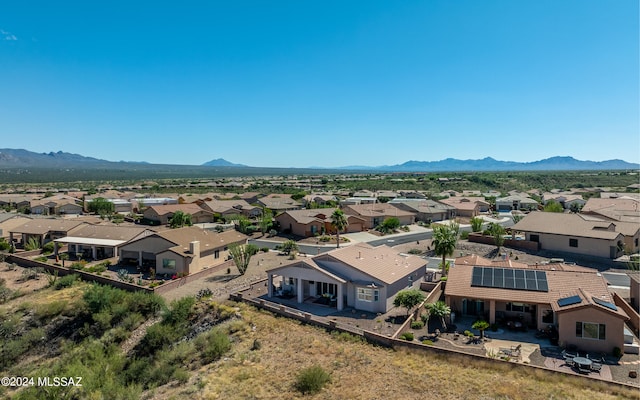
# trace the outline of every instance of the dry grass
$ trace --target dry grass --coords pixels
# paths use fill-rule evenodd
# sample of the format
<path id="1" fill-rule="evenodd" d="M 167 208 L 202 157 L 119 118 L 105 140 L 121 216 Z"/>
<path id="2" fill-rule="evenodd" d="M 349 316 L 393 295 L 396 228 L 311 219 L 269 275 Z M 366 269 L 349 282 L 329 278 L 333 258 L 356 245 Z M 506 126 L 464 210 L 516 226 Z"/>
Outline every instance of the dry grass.
<path id="1" fill-rule="evenodd" d="M 204 367 L 194 373 L 187 387 L 175 388 L 164 387 L 156 390 L 154 398 L 181 398 L 188 394 L 193 399 L 262 399 L 303 398 L 293 387 L 297 373 L 303 368 L 318 364 L 332 375 L 332 381 L 318 394 L 305 398 L 324 399 L 421 399 L 427 397 L 454 399 L 548 399 L 552 398 L 581 399 L 637 398 L 637 390 L 625 390 L 598 382 L 589 383 L 567 376 L 561 376 L 532 369 L 514 369 L 510 363 L 495 365 L 489 362 L 471 362 L 458 356 L 445 356 L 388 350 L 365 343 L 343 340 L 316 328 L 241 306 L 244 318 L 254 329 L 237 335 L 232 352 L 224 359 Z M 250 350 L 255 338 L 262 344 L 260 350 Z"/>

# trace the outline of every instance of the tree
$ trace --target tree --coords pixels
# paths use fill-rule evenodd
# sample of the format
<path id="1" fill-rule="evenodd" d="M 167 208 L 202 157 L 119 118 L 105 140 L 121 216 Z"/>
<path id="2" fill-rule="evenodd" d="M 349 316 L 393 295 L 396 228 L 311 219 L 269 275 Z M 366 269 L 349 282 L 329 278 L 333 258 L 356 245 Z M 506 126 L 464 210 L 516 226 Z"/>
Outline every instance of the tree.
<path id="1" fill-rule="evenodd" d="M 436 255 L 442 256 L 442 275 L 446 276 L 447 272 L 446 265 L 446 257 L 453 255 L 457 242 L 459 229 L 459 225 L 456 223 L 452 223 L 449 225 L 439 225 L 434 228 L 432 243 Z"/>
<path id="2" fill-rule="evenodd" d="M 473 233 L 474 232 L 480 232 L 482 229 L 483 219 L 478 217 L 473 217 L 470 221 Z"/>
<path id="3" fill-rule="evenodd" d="M 499 252 L 501 247 L 504 243 L 505 239 L 504 238 L 505 230 L 506 229 L 497 223 L 492 223 L 494 222 L 490 223 L 488 229 L 491 235 L 494 239 L 494 243 L 497 247 L 497 252 Z"/>
<path id="4" fill-rule="evenodd" d="M 297 242 L 293 240 L 288 240 L 284 242 L 282 246 L 282 250 L 285 254 L 290 255 L 294 255 L 298 252 L 299 248 Z"/>
<path id="5" fill-rule="evenodd" d="M 344 230 L 348 226 L 348 222 L 346 217 L 343 211 L 337 208 L 332 214 L 330 218 L 331 225 L 336 231 L 336 236 L 337 248 L 339 248 L 340 240 L 340 236 L 339 238 L 340 231 Z"/>
<path id="6" fill-rule="evenodd" d="M 570 211 L 573 213 L 579 213 L 583 207 L 583 205 L 575 202 L 572 202 L 570 206 Z"/>
<path id="7" fill-rule="evenodd" d="M 386 218 L 381 225 L 379 225 L 376 229 L 381 232 L 386 234 L 394 232 L 396 229 L 400 227 L 400 222 L 398 218 L 394 217 L 389 217 L 391 218 Z"/>
<path id="8" fill-rule="evenodd" d="M 265 209 L 259 222 L 261 231 L 263 235 L 271 228 L 273 215 L 270 209 Z"/>
<path id="9" fill-rule="evenodd" d="M 232 214 L 224 218 L 228 222 L 233 222 L 237 230 L 243 234 L 247 234 L 251 222 L 247 216 L 240 214 Z"/>
<path id="10" fill-rule="evenodd" d="M 65 265 L 65 261 L 69 259 L 69 254 L 65 252 L 66 253 L 60 253 L 58 256 L 58 257 L 62 262 L 62 267 L 66 266 Z"/>
<path id="11" fill-rule="evenodd" d="M 244 275 L 248 267 L 251 258 L 257 251 L 257 246 L 249 244 L 245 245 L 240 245 L 235 243 L 228 246 L 230 254 L 240 274 L 240 275 Z"/>
<path id="12" fill-rule="evenodd" d="M 103 218 L 106 216 L 112 215 L 115 211 L 115 207 L 114 203 L 107 200 L 101 197 L 97 197 L 88 202 L 87 207 L 88 211 L 99 215 Z"/>
<path id="13" fill-rule="evenodd" d="M 182 211 L 179 210 L 174 213 L 169 222 L 169 224 L 171 228 L 180 228 L 186 226 L 192 226 L 191 215 L 187 214 Z"/>
<path id="14" fill-rule="evenodd" d="M 543 211 L 548 212 L 553 212 L 560 213 L 564 212 L 564 208 L 563 207 L 560 203 L 554 200 L 549 200 L 544 207 Z"/>
<path id="15" fill-rule="evenodd" d="M 394 297 L 393 305 L 397 307 L 405 307 L 407 310 L 407 317 L 410 315 L 411 309 L 418 305 L 423 301 L 424 301 L 425 297 L 422 291 L 415 289 L 405 289 L 407 290 L 402 290 L 397 293 L 395 299 Z"/>
<path id="16" fill-rule="evenodd" d="M 439 317 L 444 330 L 448 329 L 444 318 L 451 314 L 451 308 L 443 301 L 438 301 L 435 303 L 430 303 L 426 305 L 426 307 L 429 313 L 429 316 L 434 316 Z"/>
<path id="17" fill-rule="evenodd" d="M 472 328 L 480 331 L 480 339 L 484 338 L 484 332 L 490 325 L 487 321 L 483 320 L 477 320 L 472 324 Z"/>

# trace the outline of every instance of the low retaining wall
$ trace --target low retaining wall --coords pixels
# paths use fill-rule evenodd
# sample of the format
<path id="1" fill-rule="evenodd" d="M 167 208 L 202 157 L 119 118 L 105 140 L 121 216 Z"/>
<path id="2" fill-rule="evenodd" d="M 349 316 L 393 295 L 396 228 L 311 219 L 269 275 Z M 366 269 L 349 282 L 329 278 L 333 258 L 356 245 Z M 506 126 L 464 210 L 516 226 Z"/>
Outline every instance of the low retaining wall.
<path id="1" fill-rule="evenodd" d="M 626 302 L 621 296 L 614 292 L 613 295 L 614 304 L 622 309 L 630 318 L 629 324 L 633 330 L 635 335 L 638 336 L 640 331 L 640 316 L 631 305 Z"/>
<path id="2" fill-rule="evenodd" d="M 178 279 L 166 282 L 161 285 L 154 288 L 153 289 L 155 293 L 160 294 L 165 293 L 169 291 L 177 288 L 183 285 L 193 281 L 198 280 L 223 270 L 230 268 L 235 267 L 234 261 L 230 260 L 222 264 L 210 267 L 197 272 Z"/>
<path id="3" fill-rule="evenodd" d="M 516 248 L 531 251 L 539 251 L 539 243 L 537 242 L 523 240 L 519 240 L 505 239 L 503 246 L 511 248 Z M 484 244 L 495 245 L 494 237 L 490 236 L 486 236 L 481 234 L 475 233 L 470 233 L 468 237 L 469 242 L 483 243 Z"/>
<path id="4" fill-rule="evenodd" d="M 6 261 L 14 263 L 22 267 L 31 268 L 42 268 L 47 271 L 52 273 L 56 273 L 60 276 L 75 274 L 79 275 L 82 280 L 113 286 L 128 291 L 137 291 L 154 292 L 154 289 L 111 279 L 87 272 L 49 264 L 11 254 L 7 257 Z"/>

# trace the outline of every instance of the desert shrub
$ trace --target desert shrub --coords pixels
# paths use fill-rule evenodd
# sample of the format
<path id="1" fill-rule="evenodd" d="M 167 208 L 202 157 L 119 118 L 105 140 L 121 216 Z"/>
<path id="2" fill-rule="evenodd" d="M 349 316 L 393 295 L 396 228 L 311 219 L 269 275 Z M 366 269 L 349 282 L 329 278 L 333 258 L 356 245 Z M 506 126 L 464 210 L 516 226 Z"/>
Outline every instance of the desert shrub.
<path id="1" fill-rule="evenodd" d="M 80 261 L 73 262 L 69 268 L 72 269 L 83 270 L 87 264 L 87 261 L 85 260 L 78 260 Z"/>
<path id="2" fill-rule="evenodd" d="M 356 343 L 365 341 L 363 340 L 365 339 L 361 336 L 352 334 L 347 332 L 333 331 L 332 330 L 331 334 L 334 338 L 340 341 L 347 342 L 351 342 Z"/>
<path id="3" fill-rule="evenodd" d="M 208 288 L 202 288 L 204 289 L 200 289 L 196 295 L 196 299 L 200 300 L 200 299 L 204 298 L 208 298 L 212 296 L 213 294 L 213 292 Z"/>
<path id="4" fill-rule="evenodd" d="M 171 302 L 169 310 L 164 314 L 162 323 L 168 325 L 177 326 L 187 324 L 188 320 L 191 315 L 195 301 L 195 297 L 184 297 L 184 298 Z"/>
<path id="5" fill-rule="evenodd" d="M 427 345 L 433 345 L 433 341 L 428 339 L 426 339 L 422 341 L 422 344 Z"/>
<path id="6" fill-rule="evenodd" d="M 13 295 L 13 293 L 10 289 L 3 285 L 0 285 L 0 304 L 1 304 L 11 299 Z"/>
<path id="7" fill-rule="evenodd" d="M 254 339 L 253 343 L 250 349 L 252 351 L 256 351 L 261 349 L 261 343 L 258 339 Z"/>
<path id="8" fill-rule="evenodd" d="M 216 329 L 198 337 L 195 347 L 201 350 L 202 358 L 203 363 L 208 364 L 218 359 L 231 349 L 231 343 L 228 336 L 221 330 Z"/>
<path id="9" fill-rule="evenodd" d="M 150 326 L 147 330 L 145 335 L 141 341 L 139 346 L 140 350 L 140 354 L 144 356 L 153 354 L 164 347 L 169 345 L 179 338 L 178 333 L 173 327 L 162 323 L 158 323 Z"/>
<path id="10" fill-rule="evenodd" d="M 34 314 L 38 319 L 43 320 L 49 319 L 58 315 L 63 312 L 66 306 L 66 301 L 51 301 L 53 302 L 42 303 L 37 305 L 34 310 Z"/>
<path id="11" fill-rule="evenodd" d="M 467 231 L 463 231 L 462 233 L 461 231 L 460 237 L 461 239 L 466 240 L 469 238 L 469 232 Z"/>
<path id="12" fill-rule="evenodd" d="M 125 329 L 129 331 L 133 331 L 135 329 L 144 321 L 144 318 L 140 313 L 134 312 L 128 315 L 122 319 L 121 324 L 121 326 Z"/>
<path id="13" fill-rule="evenodd" d="M 331 381 L 331 377 L 329 373 L 325 371 L 322 367 L 315 365 L 301 370 L 297 376 L 294 386 L 296 390 L 297 390 L 303 394 L 313 394 L 319 392 L 325 385 Z"/>
<path id="14" fill-rule="evenodd" d="M 45 244 L 44 244 L 42 248 L 43 253 L 45 254 L 49 254 L 53 253 L 54 249 L 54 242 L 49 242 Z"/>
<path id="15" fill-rule="evenodd" d="M 10 250 L 11 246 L 4 238 L 0 238 L 0 251 L 6 251 Z"/>
<path id="16" fill-rule="evenodd" d="M 94 273 L 99 273 L 103 272 L 107 270 L 107 266 L 101 263 L 102 264 L 98 264 L 88 267 L 84 268 L 84 271 Z"/>
<path id="17" fill-rule="evenodd" d="M 414 329 L 422 329 L 424 326 L 424 322 L 421 320 L 416 320 L 411 322 L 411 328 Z"/>
<path id="18" fill-rule="evenodd" d="M 622 351 L 619 347 L 615 346 L 612 353 L 614 357 L 618 358 L 622 357 Z"/>
<path id="19" fill-rule="evenodd" d="M 269 252 L 269 248 L 267 247 L 263 247 L 259 250 L 262 251 L 263 253 L 267 253 Z"/>
<path id="20" fill-rule="evenodd" d="M 149 288 L 154 288 L 162 284 L 163 283 L 159 282 L 155 281 L 157 282 L 151 282 L 153 283 L 149 284 Z"/>
<path id="21" fill-rule="evenodd" d="M 5 342 L 0 348 L 0 370 L 3 370 L 12 365 L 24 354 L 28 352 L 32 348 L 36 347 L 37 344 L 42 341 L 42 338 L 46 337 L 46 332 L 41 327 L 36 329 L 32 329 L 26 332 L 22 335 L 12 340 Z"/>
<path id="22" fill-rule="evenodd" d="M 107 285 L 93 284 L 84 292 L 83 298 L 91 313 L 97 313 L 103 310 L 111 308 L 111 305 L 123 302 L 126 292 Z"/>
<path id="23" fill-rule="evenodd" d="M 70 287 L 80 278 L 79 275 L 75 274 L 70 274 L 56 280 L 54 284 L 53 283 L 53 288 L 56 290 L 60 290 L 64 288 Z"/>
<path id="24" fill-rule="evenodd" d="M 413 341 L 414 339 L 414 334 L 411 332 L 406 332 L 400 335 L 400 339 L 402 339 L 408 341 Z"/>
<path id="25" fill-rule="evenodd" d="M 407 252 L 410 254 L 414 255 L 418 255 L 422 254 L 422 250 L 415 248 L 417 249 L 411 249 Z"/>
<path id="26" fill-rule="evenodd" d="M 46 256 L 41 256 L 37 257 L 33 260 L 40 262 L 46 263 L 48 261 L 48 257 Z"/>

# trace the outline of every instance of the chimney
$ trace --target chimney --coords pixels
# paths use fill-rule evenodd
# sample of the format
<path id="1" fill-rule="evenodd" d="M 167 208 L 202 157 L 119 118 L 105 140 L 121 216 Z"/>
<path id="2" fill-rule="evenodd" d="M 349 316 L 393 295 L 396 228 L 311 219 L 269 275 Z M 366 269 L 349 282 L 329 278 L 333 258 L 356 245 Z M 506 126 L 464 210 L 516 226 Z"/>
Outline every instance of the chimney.
<path id="1" fill-rule="evenodd" d="M 190 253 L 196 257 L 196 256 L 199 257 L 200 253 L 200 242 L 198 241 L 192 241 L 191 243 L 190 241 L 189 247 Z"/>

